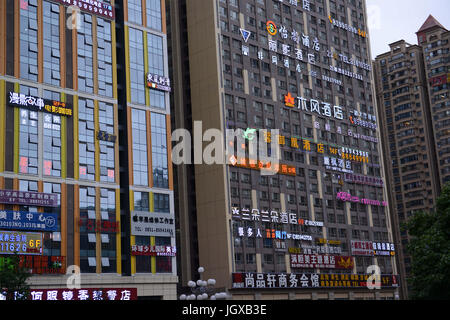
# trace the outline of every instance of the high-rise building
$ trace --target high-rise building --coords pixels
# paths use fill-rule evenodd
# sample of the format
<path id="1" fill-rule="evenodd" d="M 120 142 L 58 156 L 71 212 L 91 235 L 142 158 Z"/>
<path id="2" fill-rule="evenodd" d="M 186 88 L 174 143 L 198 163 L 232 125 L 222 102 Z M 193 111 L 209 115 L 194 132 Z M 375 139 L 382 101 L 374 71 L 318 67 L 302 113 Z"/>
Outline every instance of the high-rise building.
<path id="1" fill-rule="evenodd" d="M 188 251 L 178 254 L 181 287 L 195 276 L 198 265 L 205 267 L 205 277 L 217 279 L 217 287 L 225 288 L 237 299 L 398 299 L 399 278 L 394 256 L 398 250 L 394 245 L 380 142 L 379 114 L 374 106 L 373 81 L 365 1 L 297 0 L 182 0 L 170 2 L 168 13 L 170 28 L 171 75 L 175 84 L 172 103 L 173 129 L 190 129 L 192 153 L 193 162 L 176 166 L 175 198 L 180 199 L 177 220 L 180 224 L 179 246 Z M 208 164 L 199 160 L 213 139 L 202 133 L 209 129 L 228 130 L 242 130 L 236 140 L 223 139 L 226 148 L 246 151 L 244 158 L 228 157 L 224 161 Z M 280 147 L 279 165 L 249 156 L 249 145 L 256 138 L 265 140 L 258 148 L 269 147 L 272 153 Z M 380 290 L 367 288 L 368 275 L 378 268 Z M 263 174 L 267 168 L 278 169 L 276 175 Z M 268 135 L 275 129 L 279 130 L 278 134 Z"/>
<path id="2" fill-rule="evenodd" d="M 110 288 L 112 296 L 120 298 L 120 292 L 111 288 L 129 288 L 123 297 L 175 299 L 177 282 L 173 185 L 171 160 L 170 89 L 164 0 L 75 1 L 76 6 L 68 6 L 64 0 L 2 0 L 0 7 L 0 223 L 2 268 L 9 254 L 18 253 L 22 264 L 32 270 L 31 287 L 35 299 L 66 298 L 61 289 L 68 289 L 66 271 L 81 271 L 81 287 L 90 289 L 78 292 L 80 298 L 98 298 L 103 288 Z M 17 252 L 6 246 L 8 240 L 17 244 Z"/>
<path id="3" fill-rule="evenodd" d="M 450 47 L 448 41 L 449 33 L 431 14 L 418 32 L 418 45 L 411 45 L 402 40 L 390 44 L 390 51 L 376 57 L 374 64 L 377 103 L 380 115 L 381 132 L 385 157 L 384 161 L 387 174 L 389 201 L 396 244 L 398 248 L 397 255 L 402 283 L 406 283 L 406 279 L 411 267 L 411 258 L 405 250 L 409 240 L 407 232 L 399 227 L 415 212 L 432 210 L 443 186 L 450 179 L 448 175 L 450 159 L 448 155 L 450 148 L 445 146 L 449 144 L 449 91 L 448 87 L 449 63 L 448 55 Z M 403 296 L 408 297 L 407 284 L 402 289 Z"/>

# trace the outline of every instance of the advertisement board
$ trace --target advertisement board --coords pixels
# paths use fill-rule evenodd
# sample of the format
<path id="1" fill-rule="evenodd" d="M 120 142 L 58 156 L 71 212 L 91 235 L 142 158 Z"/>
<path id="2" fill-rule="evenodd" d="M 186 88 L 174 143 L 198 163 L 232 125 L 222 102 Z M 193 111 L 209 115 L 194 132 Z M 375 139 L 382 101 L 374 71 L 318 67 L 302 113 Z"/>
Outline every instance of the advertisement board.
<path id="1" fill-rule="evenodd" d="M 37 231 L 48 232 L 57 231 L 58 227 L 58 215 L 53 213 L 30 212 L 14 211 L 10 211 L 0 210 L 0 229 L 24 230 Z"/>
<path id="2" fill-rule="evenodd" d="M 42 233 L 21 232 L 9 231 L 0 231 L 0 254 L 6 254 L 11 255 L 15 254 L 22 255 L 42 255 Z"/>

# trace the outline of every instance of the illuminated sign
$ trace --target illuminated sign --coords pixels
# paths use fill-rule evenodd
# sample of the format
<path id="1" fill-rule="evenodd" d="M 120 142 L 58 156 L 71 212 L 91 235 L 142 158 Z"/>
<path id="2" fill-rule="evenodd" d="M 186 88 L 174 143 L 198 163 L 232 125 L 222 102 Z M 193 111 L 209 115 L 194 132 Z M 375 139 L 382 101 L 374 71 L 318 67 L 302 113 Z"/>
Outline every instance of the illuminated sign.
<path id="1" fill-rule="evenodd" d="M 329 103 L 323 102 L 319 102 L 318 100 L 312 99 L 308 100 L 302 97 L 297 97 L 297 108 L 306 111 L 313 113 L 316 113 L 321 116 L 332 117 L 339 120 L 343 120 L 343 111 L 342 107 L 338 106 L 333 106 Z M 295 107 L 295 104 L 292 106 L 285 103 L 286 106 L 291 107 Z M 310 102 L 308 107 L 307 102 Z"/>
<path id="2" fill-rule="evenodd" d="M 344 174 L 344 181 L 350 183 L 352 183 L 364 185 L 368 185 L 378 187 L 383 187 L 384 184 L 383 179 L 374 177 L 369 177 L 367 176 L 348 173 Z"/>
<path id="3" fill-rule="evenodd" d="M 349 119 L 352 125 L 358 126 L 375 130 L 377 129 L 377 125 L 364 120 L 359 119 L 354 117 L 355 116 L 350 116 Z"/>
<path id="4" fill-rule="evenodd" d="M 134 211 L 130 214 L 132 215 L 131 224 L 131 235 L 146 236 L 169 237 L 174 237 L 175 233 L 175 224 L 174 219 L 166 214 L 159 213 L 143 212 L 138 211 Z"/>
<path id="5" fill-rule="evenodd" d="M 354 264 L 353 262 L 353 258 L 348 256 L 342 256 L 306 254 L 291 254 L 290 257 L 291 268 L 300 268 L 337 269 L 353 269 Z"/>
<path id="6" fill-rule="evenodd" d="M 366 70 L 371 71 L 372 69 L 371 65 L 366 63 L 359 60 L 350 58 L 343 54 L 338 54 L 335 52 L 330 51 L 332 50 L 327 50 L 327 56 L 336 60 L 339 60 L 346 64 L 353 66 L 355 66 Z"/>
<path id="7" fill-rule="evenodd" d="M 160 256 L 175 257 L 176 255 L 176 247 L 168 246 L 160 246 L 138 245 L 134 245 L 132 246 L 131 247 L 131 254 L 134 256 Z"/>
<path id="8" fill-rule="evenodd" d="M 287 93 L 289 94 L 285 95 L 285 105 L 288 107 L 295 107 L 295 98 L 290 94 L 292 93 Z"/>
<path id="9" fill-rule="evenodd" d="M 318 242 L 316 243 L 325 244 L 336 245 L 340 245 L 341 243 L 341 241 L 339 240 L 330 240 L 323 238 L 319 238 L 315 240 Z"/>
<path id="10" fill-rule="evenodd" d="M 72 116 L 72 110 L 66 103 L 54 100 L 49 100 L 27 95 L 14 92 L 9 92 L 9 105 L 14 107 L 25 108 L 29 109 L 32 111 L 40 111 L 62 116 Z"/>
<path id="11" fill-rule="evenodd" d="M 147 73 L 146 77 L 147 87 L 154 89 L 157 89 L 162 91 L 171 92 L 171 86 L 170 79 L 166 77 L 153 74 L 149 73 Z"/>
<path id="12" fill-rule="evenodd" d="M 317 245 L 311 245 L 303 244 L 302 243 L 301 248 L 298 248 L 299 252 L 289 252 L 298 254 L 302 253 L 307 254 L 336 254 L 340 255 L 342 252 L 342 248 L 340 247 L 327 246 Z"/>
<path id="13" fill-rule="evenodd" d="M 395 255 L 395 251 L 394 244 L 390 243 L 386 243 L 374 242 L 373 245 L 374 255 L 377 256 L 393 256 Z"/>
<path id="14" fill-rule="evenodd" d="M 51 213 L 30 212 L 14 211 L 0 211 L 0 228 L 3 229 L 26 230 L 40 231 L 44 232 L 57 231 L 58 226 L 57 222 L 58 220 L 58 215 Z"/>
<path id="15" fill-rule="evenodd" d="M 58 207 L 58 195 L 54 194 L 24 191 L 8 190 L 0 190 L 0 203 L 7 204 L 12 204 L 28 206 L 49 207 Z"/>
<path id="16" fill-rule="evenodd" d="M 276 24 L 272 21 L 268 21 L 266 25 L 267 26 L 267 30 L 270 35 L 275 36 L 277 33 L 277 28 Z"/>
<path id="17" fill-rule="evenodd" d="M 66 289 L 35 289 L 30 291 L 30 300 L 137 300 L 137 288 L 94 288 L 72 289 L 64 288 Z"/>
<path id="18" fill-rule="evenodd" d="M 332 288 L 363 288 L 367 289 L 367 283 L 371 283 L 372 278 L 383 288 L 394 288 L 399 287 L 398 275 L 374 275 L 370 279 L 371 275 L 356 274 L 303 274 L 269 273 L 271 274 L 246 272 L 244 273 L 232 273 L 232 289 L 278 289 L 282 288 L 291 289 Z"/>
<path id="19" fill-rule="evenodd" d="M 355 73 L 345 69 L 331 65 L 330 66 L 329 70 L 346 76 L 349 77 L 359 80 L 363 81 L 363 76 L 359 74 Z"/>
<path id="20" fill-rule="evenodd" d="M 16 232 L 4 231 L 0 231 L 0 254 L 7 254 L 30 255 L 42 255 L 42 233 Z"/>
<path id="21" fill-rule="evenodd" d="M 312 221 L 298 218 L 296 213 L 291 213 L 272 211 L 268 211 L 256 209 L 252 209 L 252 210 L 244 208 L 240 209 L 236 207 L 232 207 L 232 219 L 238 219 L 248 221 L 257 221 L 274 223 L 281 224 L 304 225 L 308 226 L 323 227 L 323 222 L 317 221 Z"/>
<path id="22" fill-rule="evenodd" d="M 346 173 L 353 173 L 351 163 L 351 161 L 349 160 L 344 161 L 344 159 L 337 158 L 333 157 L 324 156 L 324 165 L 326 169 L 326 170 L 330 170 L 335 171 Z"/>
<path id="23" fill-rule="evenodd" d="M 115 19 L 115 14 L 114 7 L 108 3 L 104 3 L 99 0 L 52 0 L 52 1 L 60 3 L 64 5 L 70 6 L 74 5 L 81 9 L 80 10 L 93 14 L 109 19 Z"/>
<path id="24" fill-rule="evenodd" d="M 349 129 L 347 133 L 348 135 L 348 136 L 352 137 L 356 139 L 361 139 L 370 142 L 377 143 L 379 142 L 378 138 L 370 136 L 366 136 L 358 133 L 356 133 Z"/>
<path id="25" fill-rule="evenodd" d="M 255 228 L 249 227 L 246 228 L 242 227 L 237 227 L 237 237 L 257 238 L 276 239 L 282 240 L 286 240 L 290 239 L 295 240 L 299 240 L 312 241 L 312 237 L 310 235 L 306 235 L 292 234 L 285 231 L 273 229 L 267 229 L 263 230 L 259 228 Z"/>
<path id="26" fill-rule="evenodd" d="M 259 170 L 270 170 L 280 174 L 292 176 L 296 176 L 296 167 L 288 165 L 282 164 L 273 164 L 269 161 L 270 162 L 264 162 L 260 160 L 254 160 L 246 158 L 242 158 L 238 161 L 235 156 L 231 156 L 229 160 L 229 165 L 250 169 Z"/>
<path id="27" fill-rule="evenodd" d="M 360 203 L 363 204 L 377 206 L 382 206 L 386 207 L 388 202 L 384 201 L 380 202 L 379 200 L 363 199 L 360 199 L 360 198 L 356 196 L 352 196 L 351 194 L 344 192 L 339 192 L 337 195 L 337 199 L 346 202 Z"/>
<path id="28" fill-rule="evenodd" d="M 340 21 L 331 18 L 333 17 L 329 16 L 329 19 L 330 23 L 339 28 L 343 29 L 358 35 L 364 38 L 366 38 L 367 34 L 366 32 L 349 25 Z"/>

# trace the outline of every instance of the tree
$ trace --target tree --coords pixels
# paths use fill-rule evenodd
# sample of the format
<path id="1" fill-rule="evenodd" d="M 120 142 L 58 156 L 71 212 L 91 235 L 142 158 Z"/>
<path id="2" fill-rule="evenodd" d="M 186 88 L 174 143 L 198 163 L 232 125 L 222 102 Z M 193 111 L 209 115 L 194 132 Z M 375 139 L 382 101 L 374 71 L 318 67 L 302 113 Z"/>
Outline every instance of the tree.
<path id="1" fill-rule="evenodd" d="M 5 295 L 7 300 L 24 300 L 28 299 L 30 291 L 29 285 L 27 283 L 28 278 L 32 276 L 28 269 L 25 268 L 20 265 L 20 260 L 18 256 L 15 255 L 4 258 L 4 262 L 0 265 L 0 290 L 3 295 Z"/>
<path id="2" fill-rule="evenodd" d="M 406 249 L 411 256 L 411 271 L 408 281 L 411 287 L 411 298 L 425 300 L 446 300 L 450 299 L 450 199 L 450 184 L 447 184 L 443 189 L 440 196 L 437 198 L 435 211 L 429 212 L 419 212 L 413 215 L 405 225 L 411 239 Z"/>

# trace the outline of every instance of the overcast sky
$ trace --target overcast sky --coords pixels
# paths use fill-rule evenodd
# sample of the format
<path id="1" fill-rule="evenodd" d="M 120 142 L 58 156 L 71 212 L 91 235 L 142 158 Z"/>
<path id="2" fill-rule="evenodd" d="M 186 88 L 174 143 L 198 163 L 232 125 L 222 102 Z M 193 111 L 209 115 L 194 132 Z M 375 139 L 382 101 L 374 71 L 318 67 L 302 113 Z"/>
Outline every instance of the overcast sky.
<path id="1" fill-rule="evenodd" d="M 417 44 L 417 40 L 416 33 L 426 20 L 431 13 L 445 28 L 450 29 L 450 0 L 366 0 L 367 5 L 369 30 L 371 43 L 372 60 L 378 55 L 389 51 L 389 44 L 403 39 L 410 44 Z"/>

